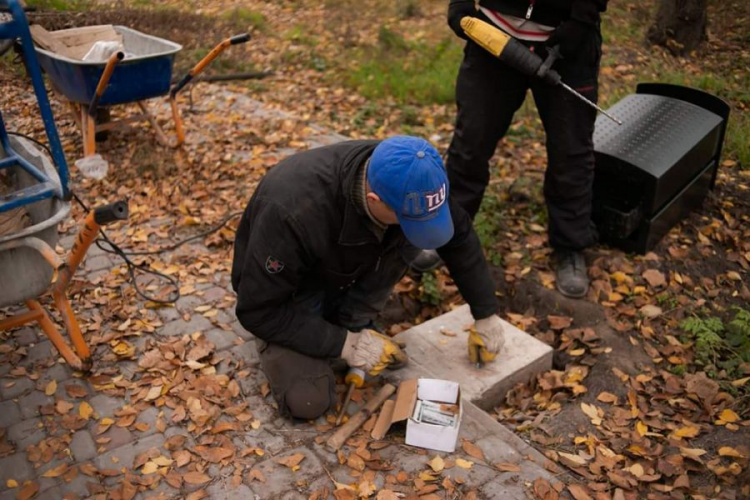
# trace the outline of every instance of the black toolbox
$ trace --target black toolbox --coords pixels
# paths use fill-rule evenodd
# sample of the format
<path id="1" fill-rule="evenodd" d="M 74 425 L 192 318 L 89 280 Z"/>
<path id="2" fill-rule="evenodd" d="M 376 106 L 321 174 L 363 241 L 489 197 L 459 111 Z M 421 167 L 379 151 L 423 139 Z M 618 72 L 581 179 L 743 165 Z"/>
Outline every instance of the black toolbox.
<path id="1" fill-rule="evenodd" d="M 628 95 L 608 110 L 624 123 L 619 126 L 601 115 L 597 118 L 593 140 L 596 160 L 593 199 L 593 217 L 602 242 L 631 252 L 644 253 L 653 248 L 668 231 L 691 211 L 699 207 L 708 192 L 714 185 L 729 114 L 729 106 L 723 100 L 699 90 L 670 84 L 647 83 L 638 85 L 635 94 Z"/>

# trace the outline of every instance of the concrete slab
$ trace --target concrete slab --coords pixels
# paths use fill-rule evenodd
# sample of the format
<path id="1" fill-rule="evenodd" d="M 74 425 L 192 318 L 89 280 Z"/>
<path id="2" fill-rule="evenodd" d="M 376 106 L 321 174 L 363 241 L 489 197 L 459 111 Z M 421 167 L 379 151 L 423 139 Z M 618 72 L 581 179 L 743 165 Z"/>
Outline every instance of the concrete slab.
<path id="1" fill-rule="evenodd" d="M 405 369 L 398 371 L 398 379 L 404 379 L 415 375 L 453 380 L 460 383 L 463 398 L 486 410 L 491 410 L 502 402 L 508 390 L 517 384 L 526 382 L 539 373 L 550 370 L 552 366 L 552 348 L 505 321 L 506 342 L 497 360 L 478 369 L 469 360 L 467 350 L 468 332 L 464 329 L 474 323 L 467 304 L 452 311 L 398 334 L 396 338 L 406 342 L 410 363 Z"/>

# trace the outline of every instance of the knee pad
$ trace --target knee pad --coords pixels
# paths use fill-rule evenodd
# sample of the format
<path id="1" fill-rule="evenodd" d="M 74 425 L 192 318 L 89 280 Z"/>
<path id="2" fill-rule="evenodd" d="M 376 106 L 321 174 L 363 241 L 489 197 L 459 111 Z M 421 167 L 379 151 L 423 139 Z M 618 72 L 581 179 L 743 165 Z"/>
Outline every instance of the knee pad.
<path id="1" fill-rule="evenodd" d="M 315 419 L 322 415 L 330 408 L 332 400 L 328 377 L 321 377 L 311 380 L 302 379 L 296 382 L 286 391 L 285 398 L 285 403 L 291 416 L 301 419 L 310 420 Z"/>

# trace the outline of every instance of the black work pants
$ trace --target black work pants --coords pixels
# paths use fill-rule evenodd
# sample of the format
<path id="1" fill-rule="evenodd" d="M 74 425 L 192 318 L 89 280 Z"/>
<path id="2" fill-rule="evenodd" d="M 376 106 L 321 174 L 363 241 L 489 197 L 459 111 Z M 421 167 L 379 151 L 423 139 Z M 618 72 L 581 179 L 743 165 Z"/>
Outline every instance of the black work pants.
<path id="1" fill-rule="evenodd" d="M 596 242 L 596 233 L 591 220 L 592 191 L 594 170 L 593 134 L 596 111 L 558 86 L 554 87 L 532 77 L 525 76 L 492 56 L 470 40 L 464 49 L 464 59 L 457 79 L 456 96 L 458 111 L 456 126 L 446 163 L 450 181 L 450 194 L 474 217 L 479 209 L 484 192 L 489 180 L 489 162 L 499 141 L 507 132 L 514 114 L 524 101 L 527 90 L 531 90 L 545 130 L 548 162 L 544 183 L 544 194 L 548 212 L 548 231 L 550 245 L 556 249 L 582 249 Z M 596 103 L 598 87 L 597 81 L 601 49 L 601 37 L 597 29 L 596 35 L 586 42 L 576 58 L 558 60 L 553 67 L 561 74 L 563 81 Z M 543 58 L 547 55 L 543 43 L 528 44 Z"/>
<path id="2" fill-rule="evenodd" d="M 333 366 L 338 360 L 316 358 L 305 355 L 283 346 L 258 340 L 259 354 L 262 369 L 269 381 L 270 388 L 282 414 L 302 419 L 314 419 L 323 414 L 335 405 L 335 379 Z M 374 328 L 374 321 L 384 306 L 394 287 L 405 274 L 409 262 L 416 257 L 418 250 L 409 246 L 401 252 L 392 252 L 384 255 L 376 266 L 345 290 L 300 290 L 293 299 L 316 314 L 322 315 L 327 321 L 341 326 L 350 331 L 358 331 L 364 328 Z"/>

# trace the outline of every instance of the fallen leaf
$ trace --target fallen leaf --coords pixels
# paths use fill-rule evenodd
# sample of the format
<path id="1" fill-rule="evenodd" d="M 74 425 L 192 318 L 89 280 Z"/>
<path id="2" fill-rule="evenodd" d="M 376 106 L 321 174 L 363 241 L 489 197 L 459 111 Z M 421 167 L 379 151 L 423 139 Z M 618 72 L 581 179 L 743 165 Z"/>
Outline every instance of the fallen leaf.
<path id="1" fill-rule="evenodd" d="M 156 463 L 152 461 L 148 461 L 142 468 L 141 470 L 142 474 L 147 475 L 155 473 L 158 469 L 159 467 Z"/>
<path id="2" fill-rule="evenodd" d="M 197 471 L 193 471 L 183 475 L 183 479 L 186 483 L 195 485 L 199 485 L 204 484 L 212 479 L 207 474 Z"/>
<path id="3" fill-rule="evenodd" d="M 700 432 L 700 428 L 692 426 L 683 426 L 675 431 L 673 434 L 677 437 L 681 438 L 686 437 L 693 438 L 697 436 Z"/>
<path id="4" fill-rule="evenodd" d="M 573 323 L 573 318 L 565 316 L 548 315 L 547 319 L 550 325 L 550 328 L 554 330 L 562 330 L 569 327 Z"/>
<path id="5" fill-rule="evenodd" d="M 587 464 L 588 461 L 584 458 L 578 455 L 573 454 L 564 452 L 558 452 L 560 462 L 569 467 L 574 468 L 581 467 Z"/>
<path id="6" fill-rule="evenodd" d="M 602 392 L 597 396 L 597 400 L 601 402 L 613 404 L 617 404 L 618 400 L 617 396 L 611 393 L 607 392 Z"/>
<path id="7" fill-rule="evenodd" d="M 719 448 L 718 452 L 720 456 L 726 456 L 738 458 L 744 458 L 744 457 L 740 452 L 733 448 L 728 446 L 724 446 Z"/>
<path id="8" fill-rule="evenodd" d="M 521 472 L 521 467 L 517 464 L 501 462 L 492 464 L 499 470 L 505 472 Z"/>
<path id="9" fill-rule="evenodd" d="M 17 500 L 28 500 L 35 496 L 38 491 L 39 491 L 40 487 L 39 483 L 27 481 L 20 490 L 17 495 Z"/>
<path id="10" fill-rule="evenodd" d="M 569 491 L 575 500 L 592 500 L 591 496 L 588 489 L 581 485 L 576 484 L 572 484 L 567 486 Z"/>
<path id="11" fill-rule="evenodd" d="M 655 318 L 661 315 L 663 311 L 660 307 L 650 304 L 648 304 L 642 307 L 641 307 L 640 311 L 643 316 L 647 318 Z"/>
<path id="12" fill-rule="evenodd" d="M 302 453 L 297 453 L 278 460 L 277 461 L 279 464 L 284 465 L 290 468 L 293 468 L 297 466 L 307 457 Z"/>
<path id="13" fill-rule="evenodd" d="M 62 475 L 67 471 L 69 467 L 67 463 L 63 463 L 49 470 L 42 474 L 42 477 L 49 478 L 53 478 L 58 477 Z"/>
<path id="14" fill-rule="evenodd" d="M 666 280 L 665 275 L 661 272 L 655 269 L 647 269 L 642 275 L 646 280 L 650 286 L 655 288 L 661 286 L 666 285 Z"/>
<path id="15" fill-rule="evenodd" d="M 465 439 L 462 443 L 462 449 L 470 456 L 479 460 L 484 461 L 485 459 L 484 454 L 480 447 L 473 443 Z"/>
<path id="16" fill-rule="evenodd" d="M 729 409 L 725 409 L 719 414 L 719 419 L 725 422 L 728 422 L 733 423 L 739 420 L 739 417 L 733 410 Z"/>
<path id="17" fill-rule="evenodd" d="M 79 415 L 83 418 L 87 420 L 89 420 L 93 414 L 94 411 L 90 404 L 84 401 L 82 401 L 79 406 Z"/>
<path id="18" fill-rule="evenodd" d="M 57 384 L 56 380 L 51 380 L 46 386 L 44 391 L 47 396 L 51 396 L 54 395 L 57 389 Z"/>
<path id="19" fill-rule="evenodd" d="M 438 473 L 442 471 L 443 470 L 445 466 L 445 462 L 444 461 L 441 457 L 436 455 L 428 464 L 429 464 L 433 471 Z"/>
<path id="20" fill-rule="evenodd" d="M 457 466 L 465 469 L 469 469 L 473 466 L 473 462 L 459 458 L 457 459 L 456 460 L 456 464 Z"/>
<path id="21" fill-rule="evenodd" d="M 250 483 L 254 480 L 258 481 L 262 483 L 265 483 L 266 479 L 261 470 L 257 469 L 254 469 L 250 471 L 249 475 Z"/>
<path id="22" fill-rule="evenodd" d="M 17 481 L 13 479 L 8 479 L 6 482 L 6 486 L 9 488 L 16 488 L 18 485 Z"/>
<path id="23" fill-rule="evenodd" d="M 580 406 L 582 410 L 590 419 L 593 425 L 597 426 L 601 425 L 602 421 L 601 417 L 599 417 L 598 410 L 596 406 L 581 402 Z"/>

